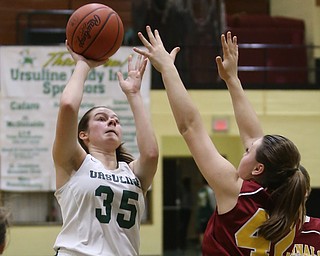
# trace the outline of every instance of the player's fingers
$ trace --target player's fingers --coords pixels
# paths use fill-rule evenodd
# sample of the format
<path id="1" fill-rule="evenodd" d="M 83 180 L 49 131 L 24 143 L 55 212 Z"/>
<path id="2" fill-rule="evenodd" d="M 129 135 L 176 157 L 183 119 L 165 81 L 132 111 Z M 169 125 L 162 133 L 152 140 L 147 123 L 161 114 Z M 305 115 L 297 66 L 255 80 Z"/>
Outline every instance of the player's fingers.
<path id="1" fill-rule="evenodd" d="M 225 36 L 223 33 L 221 36 L 221 45 L 223 49 L 226 47 L 226 41 Z"/>
<path id="2" fill-rule="evenodd" d="M 146 51 L 136 47 L 133 47 L 133 50 L 137 53 L 142 55 L 146 57 L 149 57 L 150 56 L 149 52 Z"/>
<path id="3" fill-rule="evenodd" d="M 233 36 L 233 42 L 236 46 L 237 44 L 237 36 Z"/>
<path id="4" fill-rule="evenodd" d="M 220 65 L 221 67 L 222 65 L 222 60 L 221 56 L 217 56 L 216 59 L 216 63 L 219 70 Z"/>
<path id="5" fill-rule="evenodd" d="M 227 40 L 228 40 L 224 34 L 222 34 L 221 37 L 221 43 L 224 56 L 225 55 L 229 54 L 229 49 Z M 228 32 L 227 35 L 228 37 Z"/>
<path id="6" fill-rule="evenodd" d="M 132 55 L 130 54 L 128 58 L 128 72 L 132 70 L 133 68 L 132 59 Z"/>
<path id="7" fill-rule="evenodd" d="M 139 54 L 137 58 L 137 60 L 135 64 L 135 70 L 139 70 L 139 69 L 141 65 L 142 55 Z"/>
<path id="8" fill-rule="evenodd" d="M 232 43 L 232 38 L 231 33 L 229 30 L 227 33 L 227 43 Z"/>
<path id="9" fill-rule="evenodd" d="M 121 72 L 117 72 L 117 76 L 120 83 L 124 80 L 123 77 L 122 73 Z"/>
<path id="10" fill-rule="evenodd" d="M 150 42 L 152 46 L 153 45 L 157 43 L 157 41 L 154 36 L 150 26 L 146 26 L 146 29 L 149 39 Z"/>
<path id="11" fill-rule="evenodd" d="M 143 61 L 142 59 L 142 64 L 139 69 L 139 71 L 142 77 L 145 71 L 148 60 L 148 58 L 144 56 Z"/>
<path id="12" fill-rule="evenodd" d="M 171 56 L 174 61 L 175 59 L 177 54 L 180 50 L 180 47 L 176 47 L 170 52 L 170 56 Z"/>
<path id="13" fill-rule="evenodd" d="M 69 45 L 68 44 L 67 40 L 65 40 L 65 45 L 67 49 L 71 54 L 72 52 L 72 51 Z"/>
<path id="14" fill-rule="evenodd" d="M 156 41 L 159 43 L 163 45 L 162 40 L 160 36 L 159 31 L 156 29 L 154 33 Z"/>
<path id="15" fill-rule="evenodd" d="M 145 38 L 141 32 L 138 32 L 138 36 L 141 41 L 143 44 L 147 49 L 151 49 L 152 47 L 152 46 L 146 38 Z"/>

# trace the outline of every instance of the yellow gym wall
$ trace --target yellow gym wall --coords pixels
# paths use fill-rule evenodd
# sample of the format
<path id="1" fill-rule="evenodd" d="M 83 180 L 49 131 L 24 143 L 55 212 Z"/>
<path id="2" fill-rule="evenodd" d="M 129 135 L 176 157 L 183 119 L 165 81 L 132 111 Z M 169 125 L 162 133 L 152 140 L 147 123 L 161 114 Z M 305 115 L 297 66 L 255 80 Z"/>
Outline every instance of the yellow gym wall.
<path id="1" fill-rule="evenodd" d="M 318 169 L 320 165 L 320 91 L 254 91 L 248 91 L 248 95 L 258 114 L 266 133 L 280 133 L 289 137 L 296 143 L 302 153 L 302 161 L 311 174 L 312 187 L 320 187 L 320 173 Z M 152 189 L 152 224 L 141 225 L 141 255 L 162 255 L 162 156 L 188 154 L 184 143 L 178 133 L 167 102 L 164 91 L 151 91 L 151 114 L 159 144 L 161 154 L 158 169 Z M 201 112 L 208 131 L 218 143 L 218 148 L 224 151 L 229 151 L 221 141 L 227 136 L 236 137 L 238 133 L 233 116 L 230 100 L 227 91 L 190 91 L 191 95 Z M 52 247 L 60 228 L 59 226 L 22 226 L 18 227 L 12 226 L 9 231 L 9 244 L 3 256 L 54 256 Z M 270 0 L 271 15 L 279 15 L 302 18 L 306 21 L 306 38 L 308 44 L 320 45 L 320 33 L 317 25 L 320 21 L 320 8 L 316 4 L 315 0 L 308 1 L 302 0 Z M 211 130 L 212 118 L 217 116 L 229 117 L 230 128 L 227 134 L 219 134 L 216 139 Z M 315 56 L 320 56 L 319 51 L 315 51 Z M 237 163 L 238 155 L 232 161 Z"/>

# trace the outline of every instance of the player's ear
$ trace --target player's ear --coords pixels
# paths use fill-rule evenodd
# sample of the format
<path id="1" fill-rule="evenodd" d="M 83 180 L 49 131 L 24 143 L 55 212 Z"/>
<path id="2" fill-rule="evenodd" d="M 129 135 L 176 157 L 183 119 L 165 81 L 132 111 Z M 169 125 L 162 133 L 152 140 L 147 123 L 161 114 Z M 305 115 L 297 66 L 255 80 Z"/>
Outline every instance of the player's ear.
<path id="1" fill-rule="evenodd" d="M 263 173 L 264 169 L 264 165 L 261 163 L 257 163 L 256 167 L 255 165 L 253 172 L 252 170 L 252 175 L 256 176 L 257 175 L 261 175 Z"/>
<path id="2" fill-rule="evenodd" d="M 84 131 L 80 131 L 79 134 L 79 138 L 84 141 L 87 139 L 88 139 L 88 133 Z"/>

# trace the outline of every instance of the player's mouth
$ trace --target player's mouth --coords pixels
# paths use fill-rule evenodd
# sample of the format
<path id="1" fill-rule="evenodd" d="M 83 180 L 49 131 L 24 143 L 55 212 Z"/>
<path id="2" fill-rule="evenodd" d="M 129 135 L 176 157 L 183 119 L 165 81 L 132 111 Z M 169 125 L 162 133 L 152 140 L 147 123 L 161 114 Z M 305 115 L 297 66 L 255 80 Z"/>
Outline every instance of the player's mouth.
<path id="1" fill-rule="evenodd" d="M 113 130 L 109 130 L 104 133 L 113 133 L 117 135 L 117 133 Z"/>

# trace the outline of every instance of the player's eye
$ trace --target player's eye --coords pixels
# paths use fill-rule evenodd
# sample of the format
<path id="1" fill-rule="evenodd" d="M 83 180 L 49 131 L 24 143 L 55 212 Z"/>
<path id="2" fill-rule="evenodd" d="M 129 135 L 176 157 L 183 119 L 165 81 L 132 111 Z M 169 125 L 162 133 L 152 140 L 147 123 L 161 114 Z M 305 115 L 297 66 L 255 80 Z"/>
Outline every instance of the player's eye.
<path id="1" fill-rule="evenodd" d="M 106 119 L 106 118 L 102 116 L 98 116 L 96 120 L 101 121 L 105 121 Z"/>

